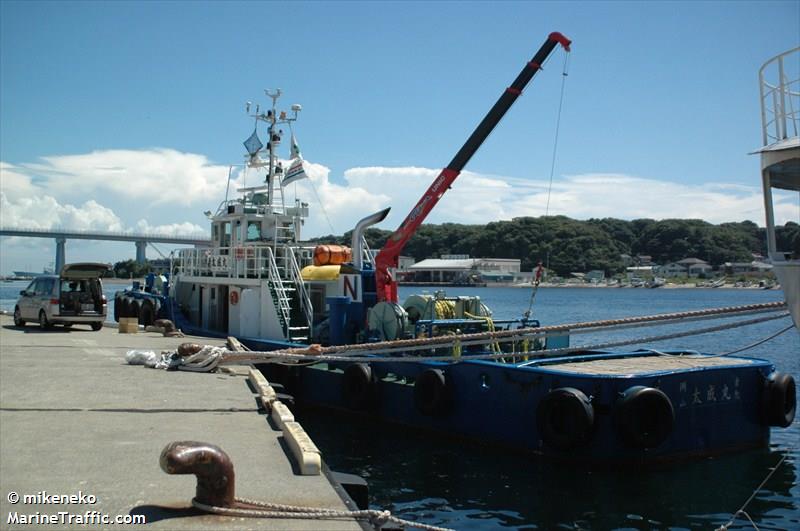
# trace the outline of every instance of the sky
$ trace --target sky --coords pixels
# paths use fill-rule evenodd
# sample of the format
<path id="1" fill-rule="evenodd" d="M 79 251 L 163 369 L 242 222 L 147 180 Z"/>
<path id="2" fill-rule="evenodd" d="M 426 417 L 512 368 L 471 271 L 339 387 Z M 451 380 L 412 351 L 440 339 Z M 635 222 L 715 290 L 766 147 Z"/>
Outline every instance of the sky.
<path id="1" fill-rule="evenodd" d="M 379 227 L 393 231 L 552 30 L 562 32 L 574 42 L 568 60 L 559 48 L 471 161 L 426 222 L 482 223 L 515 217 L 562 214 L 575 218 L 701 218 L 713 223 L 748 220 L 764 225 L 758 157 L 748 154 L 762 146 L 757 70 L 769 58 L 800 45 L 800 2 L 457 2 L 23 2 L 0 0 L 0 226 L 149 232 L 194 235 L 209 231 L 203 211 L 214 210 L 225 196 L 229 165 L 240 164 L 254 123 L 245 113 L 245 101 L 266 105 L 265 89 L 283 88 L 280 108 L 299 102 L 304 107 L 294 128 L 311 179 L 287 187 L 287 197 L 309 201 L 312 212 L 303 236 L 344 233 L 365 215 L 391 205 L 391 214 Z M 54 240 L 4 237 L 0 239 L 0 273 L 40 269 L 55 259 Z M 134 244 L 69 240 L 66 261 L 117 261 L 135 257 Z M 797 194 L 777 197 L 777 221 L 800 221 Z M 247 184 L 248 176 L 234 171 L 234 185 Z M 170 252 L 169 245 L 158 245 L 147 256 Z M 563 107 L 557 120 L 563 82 Z"/>

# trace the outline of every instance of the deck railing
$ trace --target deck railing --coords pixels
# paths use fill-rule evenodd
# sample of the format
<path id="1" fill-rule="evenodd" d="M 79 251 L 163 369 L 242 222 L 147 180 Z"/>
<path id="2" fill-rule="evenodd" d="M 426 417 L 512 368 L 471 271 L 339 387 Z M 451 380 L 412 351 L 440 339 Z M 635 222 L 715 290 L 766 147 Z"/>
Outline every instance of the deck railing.
<path id="1" fill-rule="evenodd" d="M 269 247 L 241 246 L 239 247 L 219 247 L 200 249 L 183 249 L 179 251 L 176 271 L 179 275 L 190 276 L 203 276 L 229 278 L 264 278 L 268 277 L 269 259 L 272 252 Z"/>
<path id="2" fill-rule="evenodd" d="M 798 47 L 772 58 L 763 65 L 759 71 L 762 123 L 762 139 L 765 146 L 792 137 L 800 136 L 800 66 L 800 47 Z"/>

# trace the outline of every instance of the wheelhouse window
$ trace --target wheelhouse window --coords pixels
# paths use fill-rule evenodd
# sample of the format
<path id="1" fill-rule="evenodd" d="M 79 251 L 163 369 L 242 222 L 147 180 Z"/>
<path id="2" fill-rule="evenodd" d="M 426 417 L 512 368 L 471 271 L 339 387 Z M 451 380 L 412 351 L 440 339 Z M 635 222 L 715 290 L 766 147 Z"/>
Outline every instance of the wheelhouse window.
<path id="1" fill-rule="evenodd" d="M 231 243 L 231 226 L 230 222 L 222 222 L 222 237 L 220 243 L 220 247 L 230 247 Z"/>
<path id="2" fill-rule="evenodd" d="M 261 240 L 260 221 L 248 221 L 247 228 L 247 233 L 246 237 L 247 241 L 252 241 Z"/>

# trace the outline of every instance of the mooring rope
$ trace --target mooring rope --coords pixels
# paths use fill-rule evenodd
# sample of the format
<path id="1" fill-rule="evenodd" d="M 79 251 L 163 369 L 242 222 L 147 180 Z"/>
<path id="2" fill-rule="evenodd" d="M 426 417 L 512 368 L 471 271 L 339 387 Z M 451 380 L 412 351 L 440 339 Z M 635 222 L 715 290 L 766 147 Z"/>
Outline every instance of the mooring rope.
<path id="1" fill-rule="evenodd" d="M 758 531 L 758 527 L 745 509 L 774 474 L 786 459 L 789 453 L 788 449 L 781 458 L 750 496 L 740 509 L 736 511 L 728 522 L 715 529 L 715 531 L 727 531 L 737 518 L 740 515 L 744 515 L 748 520 L 756 531 Z M 790 448 L 789 450 L 793 450 L 795 448 Z"/>
<path id="2" fill-rule="evenodd" d="M 795 327 L 793 323 L 786 327 L 762 339 L 750 344 L 740 348 L 720 354 L 718 354 L 711 356 L 706 357 L 723 357 L 748 350 L 755 347 L 767 342 Z"/>
<path id="3" fill-rule="evenodd" d="M 367 520 L 378 529 L 389 522 L 403 526 L 416 528 L 428 531 L 454 531 L 450 529 L 402 519 L 392 515 L 389 511 L 371 510 L 342 510 L 278 504 L 236 497 L 236 502 L 252 506 L 257 508 L 224 507 L 205 504 L 193 499 L 191 505 L 206 512 L 229 516 L 266 518 L 305 519 L 327 520 L 336 519 L 346 519 Z"/>

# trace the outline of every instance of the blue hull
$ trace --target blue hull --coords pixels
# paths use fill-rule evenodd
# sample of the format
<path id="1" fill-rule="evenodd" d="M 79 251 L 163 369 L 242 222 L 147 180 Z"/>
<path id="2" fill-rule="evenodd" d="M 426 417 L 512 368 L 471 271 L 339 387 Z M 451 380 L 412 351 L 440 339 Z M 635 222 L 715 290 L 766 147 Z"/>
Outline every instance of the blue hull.
<path id="1" fill-rule="evenodd" d="M 570 374 L 547 367 L 573 358 L 560 358 L 523 366 L 477 361 L 457 363 L 372 364 L 373 376 L 365 401 L 354 401 L 343 367 L 317 365 L 300 369 L 265 364 L 259 367 L 271 381 L 279 381 L 300 402 L 362 413 L 382 420 L 570 461 L 604 464 L 637 464 L 705 456 L 768 445 L 770 430 L 763 412 L 765 381 L 774 368 L 768 361 L 749 359 L 747 364 L 676 371 L 654 372 L 633 377 L 590 374 Z M 442 409 L 422 411 L 414 384 L 429 369 L 442 371 L 447 388 L 446 404 Z M 641 403 L 642 409 L 621 411 L 621 401 L 627 390 L 640 388 L 660 390 L 668 399 L 674 413 L 670 427 L 658 426 L 662 423 L 670 424 L 668 416 L 654 404 Z M 594 418 L 588 426 L 581 426 L 582 409 L 572 410 L 569 401 L 547 415 L 547 396 L 559 389 L 577 390 L 587 398 Z M 635 417 L 631 423 L 646 437 L 666 428 L 663 439 L 647 442 L 630 435 L 630 417 L 625 429 L 624 414 Z M 597 353 L 583 359 L 627 359 L 651 355 L 646 353 Z"/>

